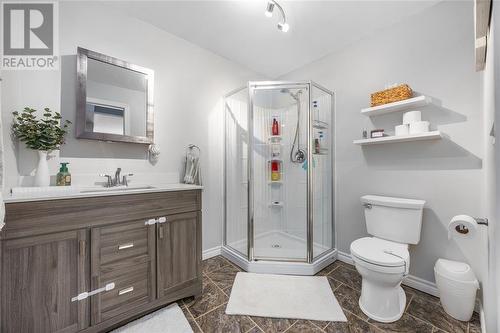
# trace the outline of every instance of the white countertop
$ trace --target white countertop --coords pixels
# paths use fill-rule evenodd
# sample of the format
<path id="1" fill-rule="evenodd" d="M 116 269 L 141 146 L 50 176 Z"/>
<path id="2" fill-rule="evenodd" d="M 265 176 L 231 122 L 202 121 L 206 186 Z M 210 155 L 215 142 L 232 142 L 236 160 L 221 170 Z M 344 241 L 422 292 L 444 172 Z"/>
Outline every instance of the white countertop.
<path id="1" fill-rule="evenodd" d="M 75 186 L 61 187 L 54 186 L 39 188 L 20 188 L 12 189 L 14 193 L 4 198 L 4 203 L 11 203 L 37 201 L 64 199 L 93 197 L 110 196 L 133 194 L 162 192 L 192 190 L 201 190 L 204 186 L 193 185 L 178 183 L 171 183 L 173 184 L 151 185 L 146 184 L 144 185 L 135 184 L 127 188 L 111 187 L 113 188 L 95 187 L 73 187 Z"/>

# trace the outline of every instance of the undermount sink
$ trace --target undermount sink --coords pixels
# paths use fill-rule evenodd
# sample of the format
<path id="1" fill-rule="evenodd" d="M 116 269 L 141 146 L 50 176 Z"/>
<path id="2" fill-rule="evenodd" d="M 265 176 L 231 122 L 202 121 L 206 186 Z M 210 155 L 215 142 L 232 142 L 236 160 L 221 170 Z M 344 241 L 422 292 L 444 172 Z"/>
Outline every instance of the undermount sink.
<path id="1" fill-rule="evenodd" d="M 153 189 L 156 187 L 148 185 L 144 185 L 142 186 L 127 186 L 107 187 L 101 187 L 91 188 L 80 190 L 80 193 L 84 193 L 103 192 L 118 192 L 125 191 L 140 190 Z"/>

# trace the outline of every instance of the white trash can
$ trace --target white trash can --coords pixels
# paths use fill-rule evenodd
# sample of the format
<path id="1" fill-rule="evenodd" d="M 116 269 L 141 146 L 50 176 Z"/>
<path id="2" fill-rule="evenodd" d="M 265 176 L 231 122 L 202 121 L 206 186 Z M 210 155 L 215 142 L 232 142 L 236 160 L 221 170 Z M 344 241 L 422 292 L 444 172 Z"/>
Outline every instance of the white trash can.
<path id="1" fill-rule="evenodd" d="M 479 288 L 479 283 L 469 265 L 465 263 L 443 259 L 438 259 L 434 268 L 436 283 L 439 290 L 441 303 L 446 313 L 455 318 L 462 321 L 470 321 L 474 309 L 477 289 Z"/>

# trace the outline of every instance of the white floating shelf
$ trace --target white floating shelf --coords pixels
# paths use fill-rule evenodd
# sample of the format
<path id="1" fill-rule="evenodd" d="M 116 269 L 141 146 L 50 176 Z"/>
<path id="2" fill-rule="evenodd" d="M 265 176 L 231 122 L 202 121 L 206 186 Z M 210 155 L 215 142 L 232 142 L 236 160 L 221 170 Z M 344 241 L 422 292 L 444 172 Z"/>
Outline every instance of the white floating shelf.
<path id="1" fill-rule="evenodd" d="M 361 114 L 368 116 L 373 116 L 385 114 L 409 109 L 424 106 L 431 102 L 431 98 L 426 96 L 418 96 L 412 98 L 400 101 L 363 109 L 361 110 Z"/>
<path id="2" fill-rule="evenodd" d="M 430 132 L 416 134 L 400 136 L 387 136 L 379 138 L 363 139 L 358 140 L 354 140 L 353 143 L 357 145 L 369 145 L 378 144 L 393 143 L 415 141 L 426 140 L 430 140 L 441 139 L 442 135 L 440 131 L 432 131 Z"/>
<path id="3" fill-rule="evenodd" d="M 283 207 L 283 202 L 279 201 L 274 201 L 276 202 L 272 202 L 268 205 L 271 207 Z"/>
<path id="4" fill-rule="evenodd" d="M 276 136 L 269 136 L 268 141 L 272 143 L 276 143 L 281 141 L 282 140 L 282 136 L 278 135 L 274 135 Z"/>
<path id="5" fill-rule="evenodd" d="M 282 183 L 282 181 L 269 181 L 268 184 L 271 185 L 281 185 Z"/>

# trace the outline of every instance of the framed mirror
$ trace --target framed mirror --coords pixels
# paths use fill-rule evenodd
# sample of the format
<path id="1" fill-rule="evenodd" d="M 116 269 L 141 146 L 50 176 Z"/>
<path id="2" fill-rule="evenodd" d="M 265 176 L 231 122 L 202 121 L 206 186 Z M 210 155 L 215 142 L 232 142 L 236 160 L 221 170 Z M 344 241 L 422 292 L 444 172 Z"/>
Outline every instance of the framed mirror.
<path id="1" fill-rule="evenodd" d="M 76 121 L 77 133 L 77 138 L 116 142 L 124 142 L 142 144 L 152 144 L 154 136 L 153 99 L 154 71 L 113 57 L 79 47 L 77 53 L 77 117 Z"/>

